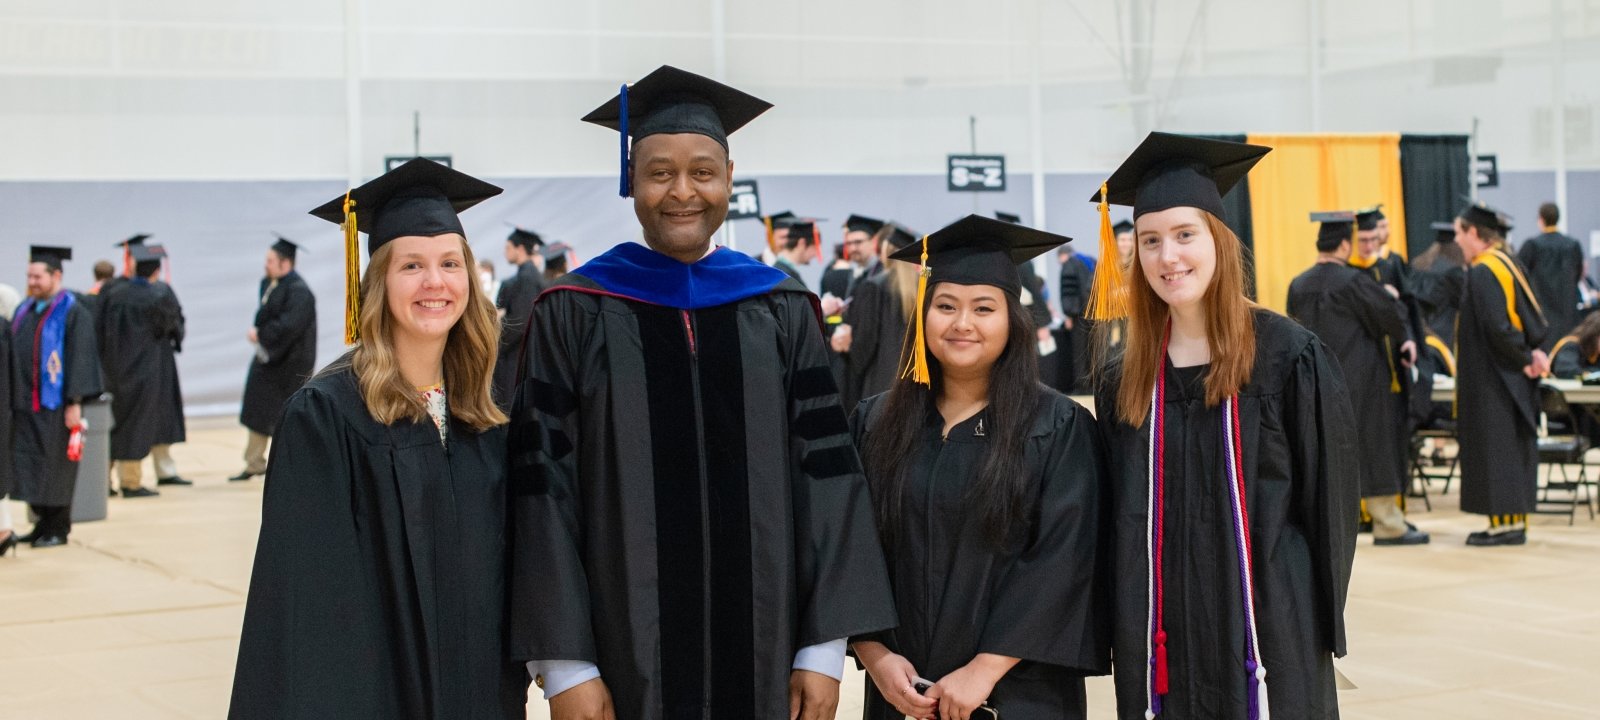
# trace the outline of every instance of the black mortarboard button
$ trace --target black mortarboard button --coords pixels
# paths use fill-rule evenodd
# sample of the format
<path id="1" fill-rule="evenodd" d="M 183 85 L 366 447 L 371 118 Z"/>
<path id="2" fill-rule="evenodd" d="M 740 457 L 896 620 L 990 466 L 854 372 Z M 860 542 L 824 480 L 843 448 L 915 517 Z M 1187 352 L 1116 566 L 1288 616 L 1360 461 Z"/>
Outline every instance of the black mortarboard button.
<path id="1" fill-rule="evenodd" d="M 1310 221 L 1320 223 L 1317 240 L 1318 248 L 1327 251 L 1337 250 L 1338 245 L 1345 241 L 1353 241 L 1354 225 L 1356 218 L 1356 214 L 1349 211 L 1331 211 L 1310 213 Z"/>
<path id="2" fill-rule="evenodd" d="M 617 95 L 583 117 L 581 120 L 619 131 L 621 138 L 621 167 L 620 194 L 626 198 L 632 193 L 628 180 L 630 137 L 634 141 L 656 134 L 700 134 L 711 138 L 728 149 L 727 137 L 773 106 L 769 103 L 712 79 L 673 67 L 664 65 L 632 85 L 623 85 Z"/>
<path id="3" fill-rule="evenodd" d="M 1447 221 L 1439 221 L 1430 224 L 1430 228 L 1436 232 L 1435 242 L 1441 244 L 1449 244 L 1454 242 L 1455 234 L 1455 223 Z"/>
<path id="4" fill-rule="evenodd" d="M 30 248 L 30 263 L 34 262 L 41 263 L 54 270 L 61 270 L 63 261 L 72 260 L 72 251 L 71 247 L 33 245 Z"/>
<path id="5" fill-rule="evenodd" d="M 1118 221 L 1112 228 L 1115 235 L 1120 235 L 1124 233 L 1135 231 L 1135 226 L 1133 222 L 1126 219 Z"/>
<path id="6" fill-rule="evenodd" d="M 270 248 L 282 258 L 292 262 L 295 261 L 297 253 L 301 248 L 298 244 L 281 235 L 275 234 L 276 240 Z"/>
<path id="7" fill-rule="evenodd" d="M 1355 211 L 1355 219 L 1359 230 L 1368 231 L 1376 229 L 1379 221 L 1385 219 L 1385 215 L 1382 212 L 1382 203 L 1365 208 L 1359 209 Z"/>
<path id="8" fill-rule="evenodd" d="M 893 250 L 898 250 L 906 247 L 917 241 L 921 237 L 917 232 L 895 222 L 888 222 L 884 226 L 892 229 L 883 239 L 888 242 Z"/>
<path id="9" fill-rule="evenodd" d="M 1481 201 L 1469 201 L 1467 207 L 1460 213 L 1459 217 L 1464 220 L 1475 225 L 1491 228 L 1498 229 L 1502 237 L 1512 229 L 1511 221 L 1512 217 L 1489 206 Z"/>
<path id="10" fill-rule="evenodd" d="M 1018 215 L 1001 211 L 994 211 L 995 219 L 1004 222 L 1016 224 L 1021 224 L 1021 217 Z"/>
<path id="11" fill-rule="evenodd" d="M 451 233 L 465 234 L 458 213 L 502 192 L 501 188 L 424 158 L 415 158 L 348 192 L 358 230 L 368 234 L 367 248 L 369 255 L 393 239 L 405 236 L 435 236 Z M 345 223 L 345 196 L 341 195 L 311 211 L 312 215 L 336 224 Z"/>
<path id="12" fill-rule="evenodd" d="M 869 217 L 852 214 L 846 220 L 844 226 L 847 231 L 852 232 L 864 232 L 870 235 L 875 234 L 885 225 L 884 221 Z"/>
<path id="13" fill-rule="evenodd" d="M 545 245 L 543 239 L 535 232 L 511 223 L 512 231 L 507 237 L 507 241 L 522 248 L 531 253 L 536 249 Z"/>
<path id="14" fill-rule="evenodd" d="M 942 281 L 965 285 L 990 285 L 1002 288 L 1014 297 L 1019 296 L 1021 287 L 1017 266 L 1059 245 L 1071 242 L 1071 238 L 978 215 L 970 215 L 926 237 L 927 265 L 930 272 L 929 288 Z M 919 263 L 923 250 L 923 245 L 913 243 L 893 253 L 891 259 Z"/>
<path id="15" fill-rule="evenodd" d="M 1109 204 L 1132 206 L 1134 219 L 1144 214 L 1179 207 L 1193 207 L 1204 210 L 1220 218 L 1224 216 L 1221 199 L 1272 148 L 1261 146 L 1152 131 L 1106 181 L 1106 193 Z M 1099 202 L 1100 194 L 1096 193 L 1090 202 Z"/>

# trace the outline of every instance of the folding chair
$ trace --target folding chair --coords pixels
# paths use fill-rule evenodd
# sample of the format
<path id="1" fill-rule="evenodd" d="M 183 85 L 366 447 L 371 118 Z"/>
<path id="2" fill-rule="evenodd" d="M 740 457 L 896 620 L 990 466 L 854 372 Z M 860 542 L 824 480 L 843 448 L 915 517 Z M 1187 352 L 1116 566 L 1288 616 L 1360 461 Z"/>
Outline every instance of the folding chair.
<path id="1" fill-rule="evenodd" d="M 1538 439 L 1538 461 L 1544 468 L 1544 483 L 1539 487 L 1535 512 L 1542 514 L 1568 514 L 1570 525 L 1574 523 L 1577 505 L 1581 502 L 1592 520 L 1596 516 L 1591 501 L 1585 456 L 1590 448 L 1589 438 L 1579 431 L 1573 409 L 1559 389 L 1541 384 L 1539 388 L 1541 407 L 1544 418 L 1544 432 Z M 1567 494 L 1565 501 L 1551 499 L 1551 492 L 1563 492 Z M 1537 505 L 1565 505 L 1565 510 L 1537 508 Z M 1569 465 L 1578 465 L 1576 479 L 1569 475 Z M 1553 476 L 1558 468 L 1562 477 L 1559 481 Z"/>

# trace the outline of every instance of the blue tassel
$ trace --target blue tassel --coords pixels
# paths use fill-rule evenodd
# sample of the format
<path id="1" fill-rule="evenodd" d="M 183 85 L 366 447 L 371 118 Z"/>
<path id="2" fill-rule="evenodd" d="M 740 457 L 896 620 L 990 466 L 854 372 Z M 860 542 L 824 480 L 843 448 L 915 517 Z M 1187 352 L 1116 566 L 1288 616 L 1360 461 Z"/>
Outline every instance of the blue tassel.
<path id="1" fill-rule="evenodd" d="M 628 85 L 623 83 L 619 92 L 620 136 L 620 153 L 621 161 L 619 183 L 619 193 L 622 198 L 628 198 L 631 193 L 629 178 L 629 157 L 630 143 L 629 120 Z"/>

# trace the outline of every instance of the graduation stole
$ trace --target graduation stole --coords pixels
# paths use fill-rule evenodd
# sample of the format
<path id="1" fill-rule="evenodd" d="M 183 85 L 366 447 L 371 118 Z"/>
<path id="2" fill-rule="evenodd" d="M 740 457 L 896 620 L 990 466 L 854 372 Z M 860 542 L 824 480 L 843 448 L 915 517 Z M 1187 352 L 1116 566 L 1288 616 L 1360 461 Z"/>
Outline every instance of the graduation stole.
<path id="1" fill-rule="evenodd" d="M 1529 298 L 1538 317 L 1543 318 L 1542 310 L 1527 281 L 1517 266 L 1497 245 L 1483 252 L 1473 261 L 1472 265 L 1483 265 L 1489 268 L 1496 278 L 1506 298 L 1507 314 L 1513 326 L 1519 331 L 1523 330 L 1523 323 L 1516 309 L 1516 295 L 1513 284 L 1521 288 Z"/>
<path id="2" fill-rule="evenodd" d="M 54 410 L 61 408 L 65 378 L 63 360 L 66 319 L 76 300 L 72 292 L 63 291 L 45 308 L 36 327 L 31 361 L 31 406 L 34 413 L 42 408 Z M 27 313 L 19 312 L 14 315 L 12 330 L 16 333 Z"/>
<path id="3" fill-rule="evenodd" d="M 1147 719 L 1153 720 L 1162 712 L 1162 700 L 1169 690 L 1169 673 L 1163 612 L 1165 583 L 1162 562 L 1164 551 L 1165 429 L 1164 416 L 1166 367 L 1163 360 L 1152 391 L 1148 461 L 1150 483 L 1147 498 L 1147 598 L 1149 638 L 1147 645 Z M 1228 485 L 1239 573 L 1239 584 L 1245 623 L 1245 661 L 1249 720 L 1266 720 L 1270 717 L 1266 687 L 1266 670 L 1260 657 L 1254 600 L 1254 581 L 1243 469 L 1242 440 L 1238 394 L 1224 400 L 1222 415 L 1225 475 Z M 1161 357 L 1166 357 L 1170 324 L 1161 346 Z"/>

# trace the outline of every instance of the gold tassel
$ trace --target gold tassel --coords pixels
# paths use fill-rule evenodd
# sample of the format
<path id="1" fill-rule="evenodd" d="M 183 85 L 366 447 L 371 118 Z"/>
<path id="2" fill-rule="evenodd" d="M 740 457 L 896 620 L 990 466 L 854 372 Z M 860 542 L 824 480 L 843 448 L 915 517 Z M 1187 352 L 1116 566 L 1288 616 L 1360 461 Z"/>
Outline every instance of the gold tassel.
<path id="1" fill-rule="evenodd" d="M 774 236 L 774 231 L 773 222 L 770 216 L 763 218 L 765 230 L 765 239 L 770 252 L 775 256 L 777 253 L 777 247 Z"/>
<path id="2" fill-rule="evenodd" d="M 1099 203 L 1100 221 L 1100 256 L 1095 269 L 1088 315 L 1089 319 L 1099 321 L 1120 319 L 1127 316 L 1127 298 L 1126 283 L 1110 218 L 1106 184 L 1102 184 Z"/>
<path id="3" fill-rule="evenodd" d="M 927 359 L 927 350 L 925 334 L 926 294 L 931 271 L 928 265 L 928 251 L 927 236 L 922 237 L 922 249 L 916 296 L 916 311 L 914 344 L 911 350 L 911 358 L 906 362 L 900 376 L 903 379 L 909 377 L 915 382 L 931 387 L 931 376 Z"/>
<path id="4" fill-rule="evenodd" d="M 345 332 L 344 341 L 346 345 L 354 344 L 360 339 L 359 326 L 360 305 L 359 286 L 359 254 L 357 217 L 353 210 L 356 203 L 347 191 L 343 205 L 345 220 L 342 226 L 345 238 Z"/>

